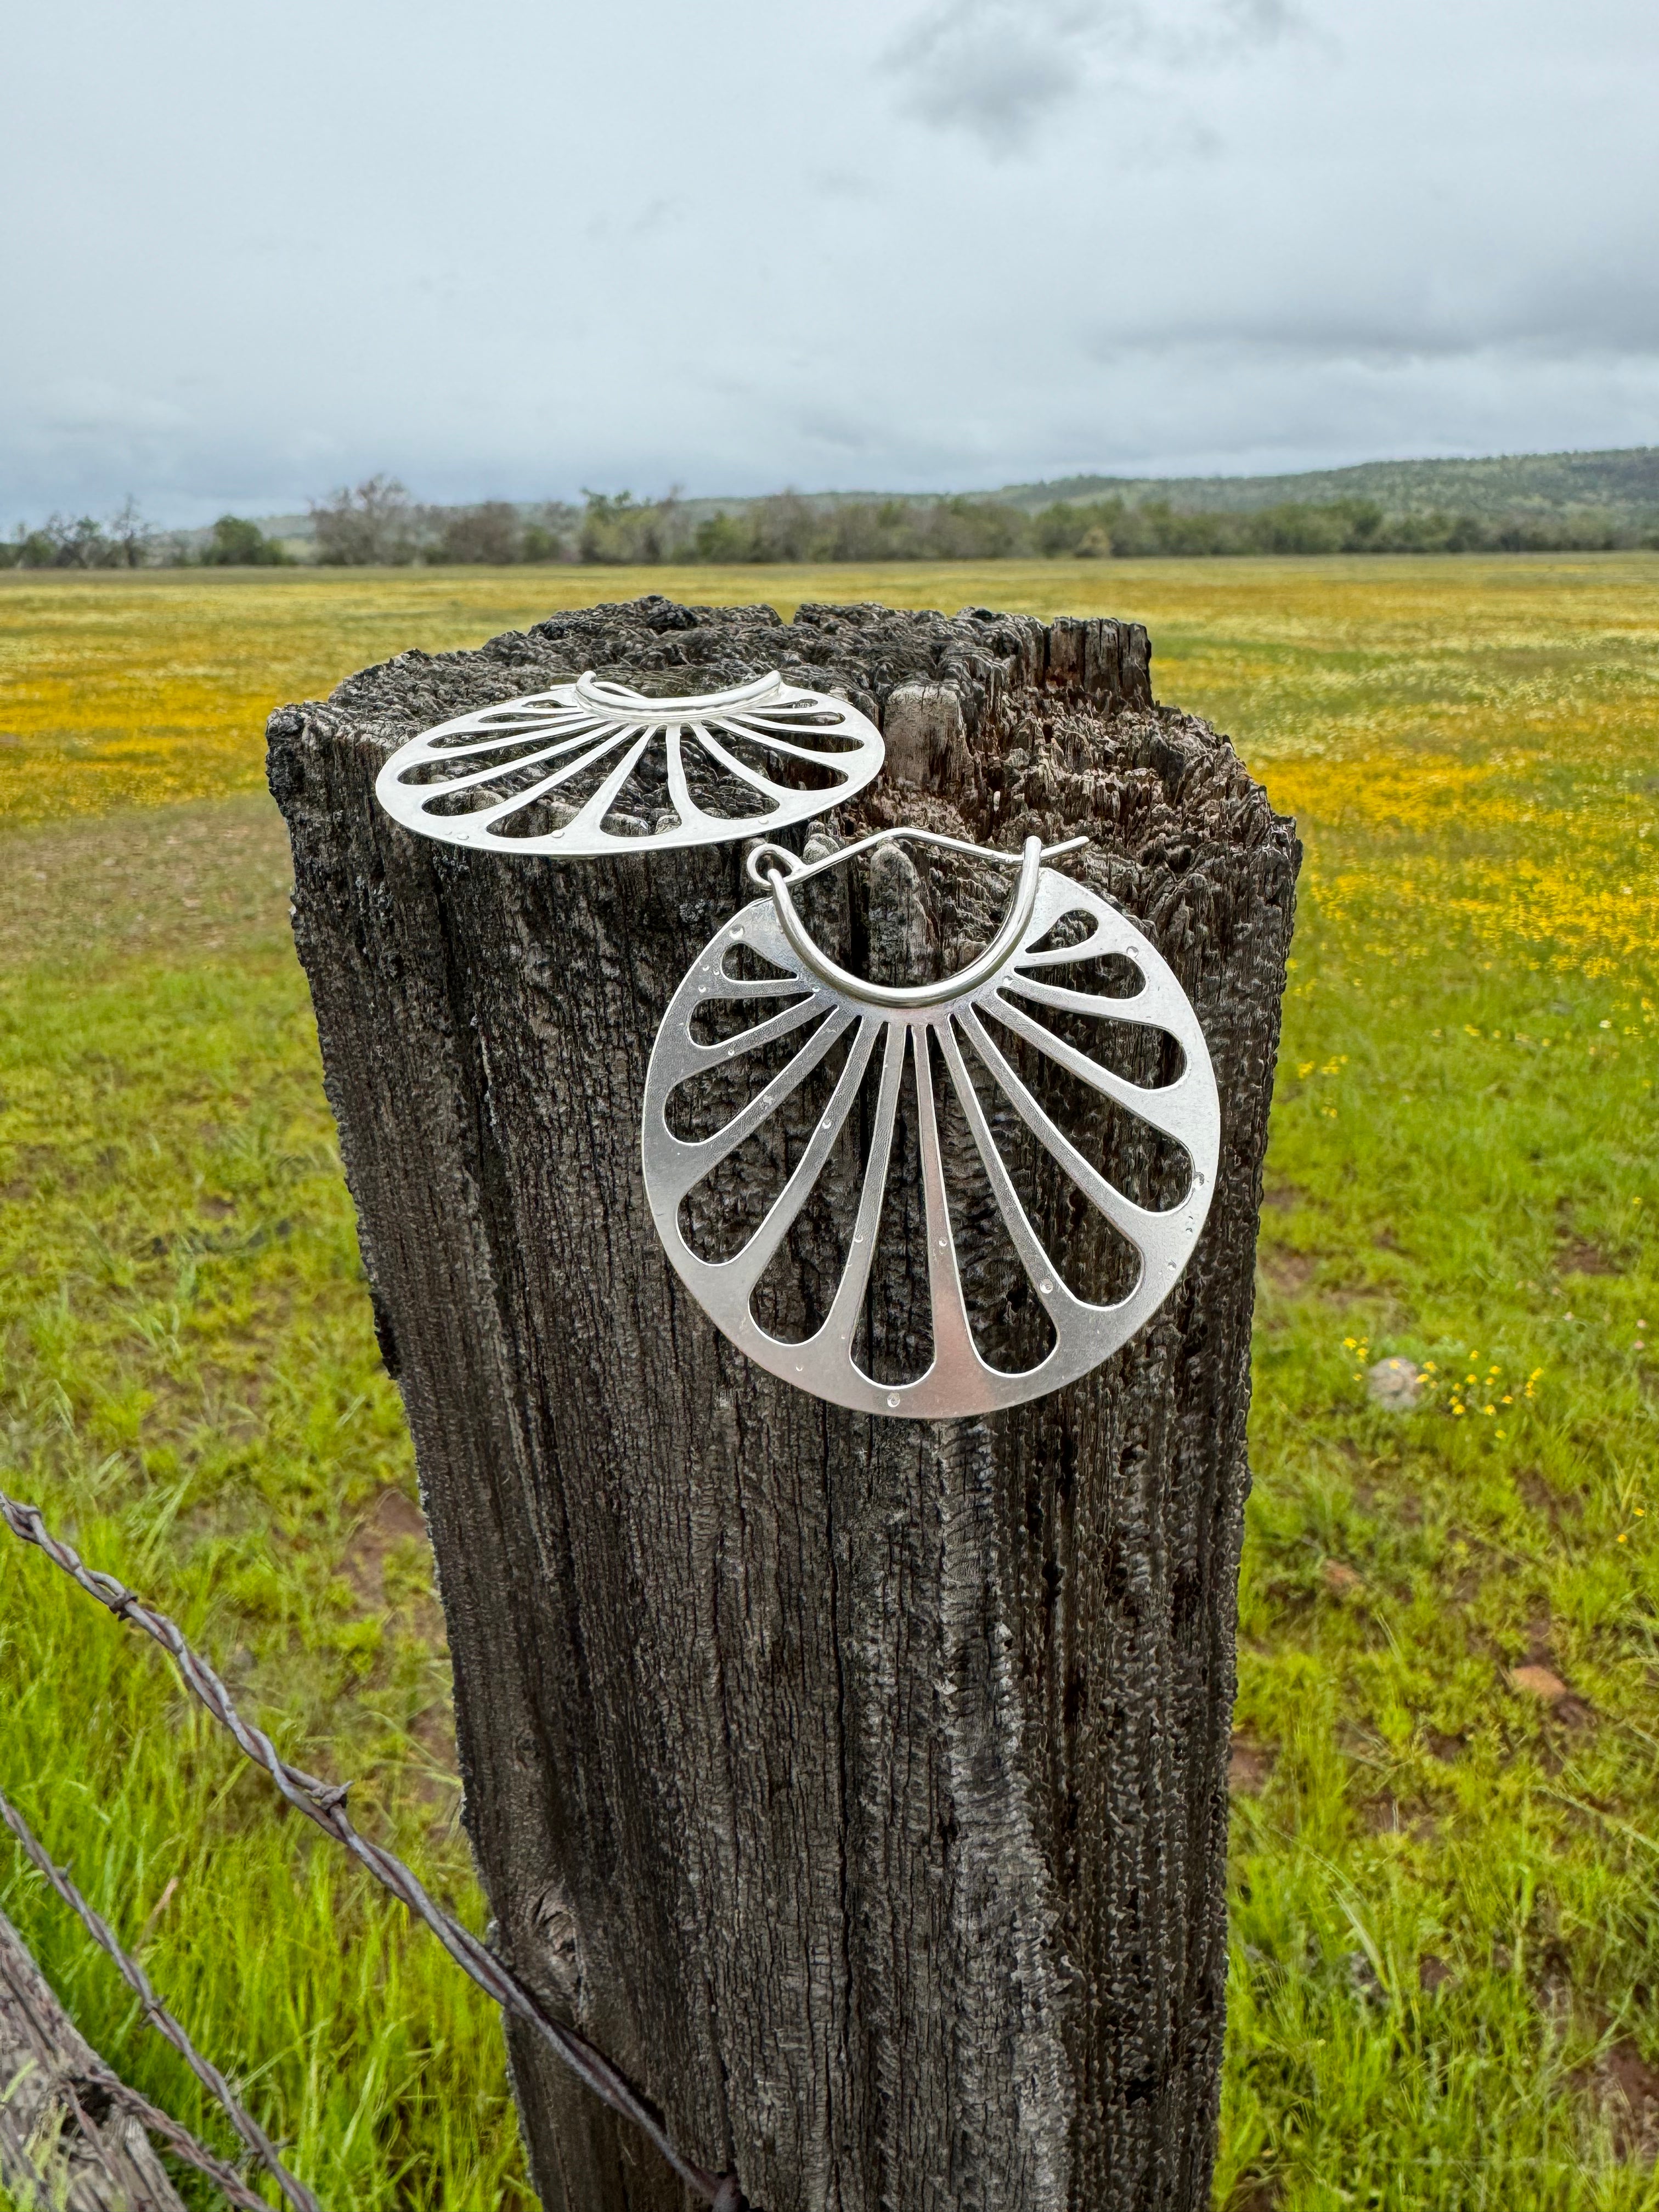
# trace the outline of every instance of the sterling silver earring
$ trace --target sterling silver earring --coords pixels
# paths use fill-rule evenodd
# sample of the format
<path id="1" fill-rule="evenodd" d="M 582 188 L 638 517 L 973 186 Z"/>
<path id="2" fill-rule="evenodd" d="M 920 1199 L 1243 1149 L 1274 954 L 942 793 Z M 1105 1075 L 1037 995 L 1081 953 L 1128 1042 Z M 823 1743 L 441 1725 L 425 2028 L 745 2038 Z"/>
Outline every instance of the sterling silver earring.
<path id="1" fill-rule="evenodd" d="M 848 702 L 787 683 L 775 670 L 736 687 L 701 696 L 651 698 L 586 672 L 572 683 L 477 710 L 421 733 L 385 762 L 375 783 L 380 804 L 404 827 L 446 842 L 500 853 L 590 857 L 715 843 L 794 824 L 853 798 L 878 775 L 885 752 L 880 730 Z"/>
<path id="2" fill-rule="evenodd" d="M 807 864 L 773 844 L 757 846 L 746 866 L 763 893 L 718 932 L 672 1000 L 653 1048 L 644 1100 L 643 1173 L 652 1216 L 674 1269 L 721 1332 L 768 1371 L 823 1400 L 864 1413 L 931 1419 L 981 1414 L 1044 1395 L 1089 1371 L 1133 1334 L 1171 1292 L 1200 1233 L 1213 1190 L 1219 1144 L 1219 1098 L 1201 1027 L 1173 974 L 1147 939 L 1106 900 L 1044 864 L 1087 842 L 1080 837 L 1044 850 L 1033 836 L 1018 855 L 899 827 Z M 1019 872 L 1012 906 L 993 943 L 957 975 L 910 988 L 862 981 L 827 957 L 804 926 L 792 891 L 825 871 L 900 839 L 967 854 Z M 933 1038 L 1014 1252 L 1049 1324 L 1050 1348 L 1036 1363 L 1014 1373 L 988 1364 L 977 1347 L 960 1273 L 935 1092 Z M 908 1382 L 883 1382 L 856 1362 L 859 1328 L 880 1228 L 907 1058 L 913 1073 L 931 1314 L 932 1364 Z M 823 1174 L 873 1065 L 878 1068 L 867 1145 L 842 1268 L 822 1324 L 801 1342 L 769 1334 L 752 1310 L 755 1291 Z M 843 1038 L 847 1045 L 829 1101 L 776 1197 L 738 1251 L 721 1259 L 698 1256 L 682 1233 L 682 1202 L 734 1151 L 761 1130 Z M 1163 1212 L 1134 1203 L 1090 1164 L 1023 1080 L 999 1038 L 1018 1040 L 1182 1148 L 1189 1168 L 1184 1196 Z M 1070 1290 L 1033 1227 L 986 1109 L 1012 1127 L 997 1093 L 1078 1190 L 1135 1249 L 1139 1274 L 1115 1304 L 1091 1304 Z M 679 1088 L 719 1066 L 732 1066 L 815 1024 L 794 1055 L 714 1133 L 695 1140 L 675 1134 L 667 1111 Z M 1042 1011 L 1162 1030 L 1179 1046 L 1183 1066 L 1174 1081 L 1148 1088 L 1117 1074 L 1034 1016 Z M 1066 987 L 1066 970 L 1110 954 L 1128 961 L 1141 980 L 1138 993 L 1123 998 Z M 758 1018 L 734 1036 L 698 1036 L 693 1025 L 730 1001 L 755 1004 Z M 773 973 L 734 975 L 727 963 L 746 949 Z"/>

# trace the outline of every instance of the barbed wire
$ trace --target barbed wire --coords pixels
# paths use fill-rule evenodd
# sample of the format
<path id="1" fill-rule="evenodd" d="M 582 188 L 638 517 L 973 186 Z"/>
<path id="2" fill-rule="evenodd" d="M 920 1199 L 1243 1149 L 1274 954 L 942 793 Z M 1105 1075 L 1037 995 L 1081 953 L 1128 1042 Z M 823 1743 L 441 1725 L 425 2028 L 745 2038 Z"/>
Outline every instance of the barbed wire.
<path id="1" fill-rule="evenodd" d="M 75 2072 L 60 2072 L 46 2075 L 51 2087 L 62 2091 L 70 2102 L 82 2131 L 90 2140 L 95 2125 L 86 2111 L 83 2097 L 86 2091 L 96 2088 L 110 2109 L 120 2111 L 159 2139 L 179 2159 L 208 2176 L 241 2212 L 271 2212 L 268 2201 L 253 2191 L 238 2172 L 204 2147 L 176 2121 L 115 2075 L 94 2056 Z"/>
<path id="2" fill-rule="evenodd" d="M 285 2166 L 268 2136 L 241 2104 L 221 2070 L 198 2051 L 184 2028 L 161 2002 L 140 1963 L 123 1948 L 105 1920 L 81 1893 L 66 1870 L 58 1867 L 3 1790 L 0 1789 L 0 1819 L 58 1897 L 69 1905 L 137 1996 L 148 2024 L 178 2051 L 193 2073 L 216 2100 L 245 2143 L 263 2160 L 295 2212 L 323 2212 L 318 2200 Z"/>
<path id="3" fill-rule="evenodd" d="M 413 1872 L 392 1853 L 359 1833 L 345 1812 L 349 1784 L 330 1784 L 285 1760 L 265 1733 L 244 1719 L 215 1669 L 193 1650 L 174 1621 L 150 1607 L 114 1577 L 86 1565 L 73 1547 L 52 1534 L 38 1507 L 13 1500 L 0 1491 L 0 1518 L 15 1537 L 40 1550 L 80 1588 L 125 1623 L 139 1628 L 169 1653 L 187 1687 L 231 1736 L 245 1756 L 267 1773 L 285 1801 L 337 1842 L 434 1934 L 453 1960 L 507 2011 L 534 2029 L 594 2095 L 645 2134 L 683 2184 L 715 2212 L 744 2212 L 736 2173 L 714 2174 L 682 2154 L 657 2112 L 611 2062 L 577 2031 L 550 2018 L 535 1996 L 476 1935 L 434 1903 Z"/>

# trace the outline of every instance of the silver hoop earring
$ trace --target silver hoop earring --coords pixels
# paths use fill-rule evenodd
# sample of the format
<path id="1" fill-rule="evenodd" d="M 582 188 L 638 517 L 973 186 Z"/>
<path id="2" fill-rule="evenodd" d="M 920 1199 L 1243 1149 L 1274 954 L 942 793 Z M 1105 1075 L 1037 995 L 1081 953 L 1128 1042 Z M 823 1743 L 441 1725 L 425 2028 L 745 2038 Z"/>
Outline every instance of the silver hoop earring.
<path id="1" fill-rule="evenodd" d="M 1015 855 L 919 830 L 884 830 L 809 865 L 769 843 L 750 854 L 747 872 L 764 890 L 713 939 L 671 1001 L 653 1046 L 644 1098 L 643 1171 L 652 1216 L 674 1269 L 718 1328 L 766 1370 L 817 1396 L 862 1413 L 932 1419 L 981 1414 L 1043 1395 L 1093 1369 L 1143 1326 L 1175 1286 L 1202 1229 L 1212 1194 L 1219 1146 L 1219 1102 L 1200 1022 L 1175 976 L 1152 945 L 1114 906 L 1044 863 L 1088 842 L 1082 836 L 1045 850 L 1035 836 Z M 957 975 L 918 986 L 879 986 L 851 974 L 826 956 L 804 927 L 791 892 L 812 877 L 900 839 L 968 854 L 1019 872 L 1012 904 L 993 943 Z M 933 1077 L 933 1038 L 1014 1252 L 1053 1332 L 1047 1355 L 1017 1373 L 988 1365 L 977 1347 L 960 1273 Z M 933 1339 L 932 1364 L 910 1382 L 883 1382 L 857 1364 L 854 1347 L 878 1241 L 907 1057 L 913 1073 Z M 756 1289 L 823 1172 L 879 1052 L 876 1098 L 844 1261 L 823 1323 L 801 1342 L 769 1334 L 751 1308 Z M 738 1252 L 720 1260 L 698 1256 L 682 1233 L 682 1205 L 700 1183 L 769 1121 L 843 1037 L 847 1048 L 828 1103 L 774 1202 Z M 1000 1097 L 1060 1170 L 1139 1254 L 1139 1278 L 1116 1303 L 1091 1304 L 1069 1289 L 1029 1218 L 981 1091 Z M 1179 1146 L 1190 1168 L 1184 1197 L 1163 1212 L 1136 1204 L 1097 1171 L 1054 1122 L 992 1033 L 994 1026 Z M 681 1085 L 816 1024 L 792 1059 L 715 1133 L 695 1140 L 675 1135 L 666 1115 Z M 1117 1074 L 1034 1017 L 1033 1009 L 1161 1030 L 1179 1045 L 1184 1065 L 1174 1081 L 1150 1089 Z M 1141 979 L 1135 994 L 1120 998 L 1066 987 L 1065 969 L 1111 954 L 1128 960 Z M 693 1022 L 722 1001 L 755 1002 L 763 1017 L 732 1037 L 699 1038 Z M 734 975 L 726 963 L 745 947 L 775 973 Z M 1085 931 L 1075 941 L 1043 943 L 1073 915 Z"/>
<path id="2" fill-rule="evenodd" d="M 375 782 L 380 805 L 404 827 L 446 842 L 500 853 L 587 857 L 711 844 L 794 824 L 853 798 L 878 775 L 885 752 L 880 730 L 848 702 L 787 683 L 775 670 L 740 685 L 701 696 L 652 698 L 593 676 L 464 714 L 419 734 L 386 761 Z"/>

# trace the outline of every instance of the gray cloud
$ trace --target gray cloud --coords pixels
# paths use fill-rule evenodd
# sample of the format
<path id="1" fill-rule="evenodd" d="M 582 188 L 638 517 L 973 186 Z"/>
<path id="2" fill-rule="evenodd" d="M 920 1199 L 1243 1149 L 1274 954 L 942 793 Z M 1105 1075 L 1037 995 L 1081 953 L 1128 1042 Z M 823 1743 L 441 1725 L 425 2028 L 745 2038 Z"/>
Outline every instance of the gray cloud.
<path id="1" fill-rule="evenodd" d="M 1222 21 L 1230 24 L 1246 44 L 1272 43 L 1295 31 L 1305 31 L 1309 26 L 1301 9 L 1288 0 L 1226 0 L 1220 12 Z"/>
<path id="2" fill-rule="evenodd" d="M 998 156 L 1029 150 L 1052 112 L 1109 82 L 1141 82 L 1183 70 L 1218 67 L 1304 27 L 1291 0 L 1171 0 L 1152 14 L 1133 0 L 944 0 L 919 16 L 890 46 L 884 59 L 901 86 L 903 106 L 931 125 L 967 131 Z"/>
<path id="3" fill-rule="evenodd" d="M 1090 59 L 1090 49 L 1103 31 L 1109 16 L 1122 21 L 1131 11 L 1121 6 L 1054 4 L 1054 0 L 951 0 L 925 14 L 890 46 L 886 61 L 902 87 L 905 106 L 932 125 L 960 127 L 980 139 L 996 155 L 1028 147 L 1044 115 L 1079 94 Z"/>
<path id="4" fill-rule="evenodd" d="M 890 0 L 732 0 L 714 16 L 670 0 L 615 0 L 605 12 L 532 0 L 478 0 L 464 36 L 439 0 L 173 0 L 159 13 L 107 0 L 21 12 L 0 76 L 0 196 L 21 216 L 0 229 L 0 529 L 54 507 L 110 509 L 131 489 L 162 521 L 289 509 L 336 482 L 390 468 L 427 498 L 572 495 L 584 483 L 639 491 L 971 486 L 1092 469 L 1199 471 L 1321 465 L 1379 454 L 1652 442 L 1659 430 L 1659 302 L 1647 213 L 1659 199 L 1659 138 L 1647 121 L 1659 36 L 1652 1 L 1392 0 L 1385 11 L 1294 0 L 928 0 L 894 27 Z"/>

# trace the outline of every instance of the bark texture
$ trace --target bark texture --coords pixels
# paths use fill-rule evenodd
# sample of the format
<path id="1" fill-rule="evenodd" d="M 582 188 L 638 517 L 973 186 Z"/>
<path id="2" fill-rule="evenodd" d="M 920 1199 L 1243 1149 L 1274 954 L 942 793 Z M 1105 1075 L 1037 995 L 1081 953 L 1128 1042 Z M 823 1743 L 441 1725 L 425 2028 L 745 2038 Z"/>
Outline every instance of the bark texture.
<path id="1" fill-rule="evenodd" d="M 684 2147 L 769 2212 L 1145 2212 L 1207 2204 L 1223 2026 L 1225 1803 L 1256 1216 L 1298 848 L 1222 737 L 1152 699 L 1146 635 L 1133 625 L 845 607 L 699 609 L 654 599 L 562 616 L 467 654 L 406 654 L 270 721 L 270 774 L 295 848 L 295 913 L 387 1364 L 400 1381 L 415 1440 L 453 1650 L 467 1827 L 511 1965 L 659 2101 Z M 1180 976 L 1207 1034 L 1223 1098 L 1223 1154 L 1209 1224 L 1177 1291 L 1140 1336 L 1085 1381 L 1012 1413 L 951 1425 L 870 1421 L 772 1381 L 721 1340 L 672 1275 L 649 1221 L 638 1166 L 644 1069 L 666 1000 L 718 927 L 750 897 L 738 846 L 592 863 L 474 856 L 399 830 L 371 795 L 385 754 L 426 725 L 588 668 L 656 691 L 702 691 L 769 669 L 847 695 L 885 725 L 890 772 L 825 828 L 846 837 L 903 818 L 1007 846 L 1086 830 L 1097 842 L 1079 871 L 1142 925 Z M 889 979 L 954 970 L 996 927 L 1008 883 L 890 852 L 817 918 L 848 955 Z M 510 2053 L 537 2186 L 556 2212 L 666 2212 L 681 2197 L 651 2159 L 515 2030 Z M 921 1279 L 887 1257 L 871 1289 L 870 1356 L 911 1357 Z M 1085 1280 L 1106 1283 L 1117 1260 L 1062 1191 L 1034 1201 Z M 1114 1178 L 1152 1190 L 1168 1171 L 1132 1125 L 1094 1132 Z M 809 1316 L 823 1294 L 806 1217 L 772 1296 Z M 1028 1325 L 988 1243 L 979 1271 L 1006 1343 Z"/>
<path id="2" fill-rule="evenodd" d="M 0 1914 L 0 2184 L 21 2207 L 55 2212 L 185 2212 L 141 2126 L 111 2110 L 108 2096 L 95 2077 L 99 2069 L 94 2052 L 71 2022 L 10 1923 Z"/>

